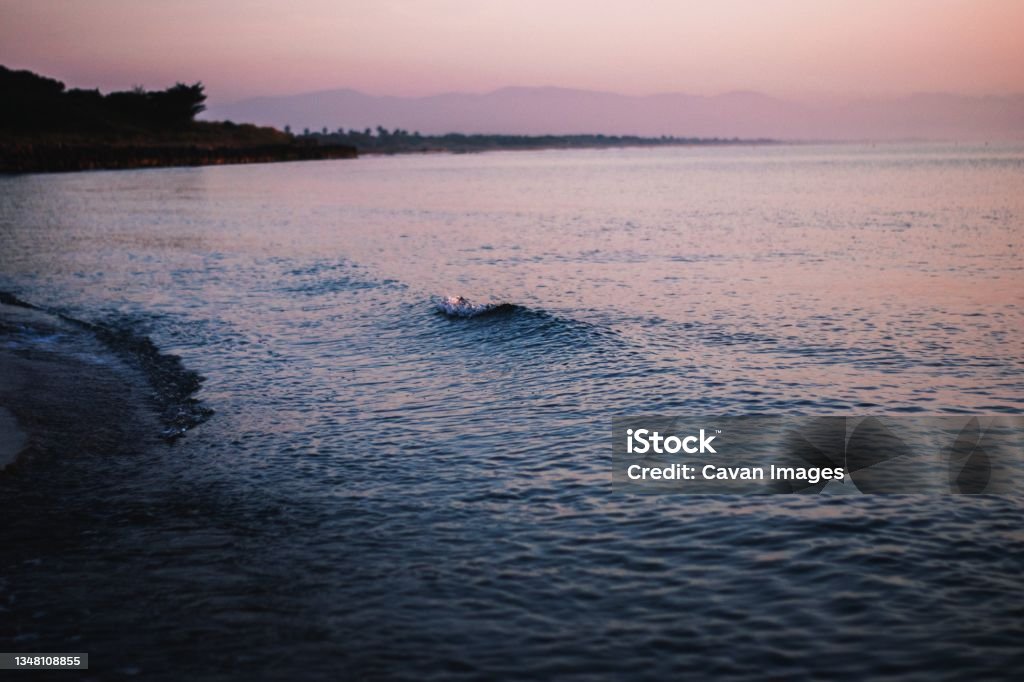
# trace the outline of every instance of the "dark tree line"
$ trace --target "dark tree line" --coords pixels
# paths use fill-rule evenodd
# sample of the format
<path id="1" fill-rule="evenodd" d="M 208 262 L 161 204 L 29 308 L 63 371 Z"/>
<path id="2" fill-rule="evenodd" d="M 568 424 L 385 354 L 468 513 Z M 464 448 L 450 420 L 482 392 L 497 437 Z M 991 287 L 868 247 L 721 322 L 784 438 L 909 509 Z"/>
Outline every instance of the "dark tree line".
<path id="1" fill-rule="evenodd" d="M 67 89 L 62 82 L 26 71 L 16 71 L 0 66 L 0 173 L 52 172 L 150 167 L 352 158 L 358 155 L 354 146 L 323 145 L 311 140 L 298 141 L 294 136 L 272 128 L 228 121 L 196 121 L 196 115 L 203 111 L 206 97 L 202 83 L 178 84 L 165 90 L 149 91 L 142 88 L 105 94 L 95 90 Z"/>
<path id="2" fill-rule="evenodd" d="M 105 95 L 96 90 L 67 89 L 62 82 L 26 71 L 16 71 L 0 66 L 0 128 L 16 131 L 103 132 L 127 133 L 185 129 L 193 124 L 196 115 L 204 110 L 206 97 L 202 83 L 188 84 L 179 83 L 165 90 L 148 91 L 140 87 L 129 91 L 112 92 Z"/>

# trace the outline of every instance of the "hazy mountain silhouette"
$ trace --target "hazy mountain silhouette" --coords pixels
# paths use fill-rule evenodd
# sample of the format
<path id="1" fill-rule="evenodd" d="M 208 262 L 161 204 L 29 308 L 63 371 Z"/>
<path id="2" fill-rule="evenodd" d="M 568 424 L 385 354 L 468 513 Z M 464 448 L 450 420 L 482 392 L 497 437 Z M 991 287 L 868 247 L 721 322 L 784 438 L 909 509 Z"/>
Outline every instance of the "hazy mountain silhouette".
<path id="1" fill-rule="evenodd" d="M 532 134 L 600 133 L 618 135 L 807 139 L 898 139 L 915 138 L 973 140 L 1024 139 L 1024 95 L 977 97 L 942 94 L 921 94 L 889 99 L 874 98 L 814 105 L 775 98 L 755 92 L 735 92 L 709 97 L 681 94 L 637 96 L 561 88 L 510 87 L 483 94 L 452 93 L 421 97 L 372 96 L 348 88 L 277 97 L 260 97 L 211 107 L 205 118 L 243 120 L 280 127 L 289 124 L 296 130 L 377 127 L 400 128 L 434 134 L 450 132 Z"/>

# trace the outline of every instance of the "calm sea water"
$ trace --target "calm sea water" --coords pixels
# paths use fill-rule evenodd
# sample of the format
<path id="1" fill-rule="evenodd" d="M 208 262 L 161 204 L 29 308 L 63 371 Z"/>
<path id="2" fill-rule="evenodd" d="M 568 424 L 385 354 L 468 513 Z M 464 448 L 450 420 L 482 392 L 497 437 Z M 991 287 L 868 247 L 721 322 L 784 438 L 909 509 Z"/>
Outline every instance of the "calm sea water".
<path id="1" fill-rule="evenodd" d="M 198 397 L 217 414 L 173 445 L 139 445 L 135 456 L 64 458 L 78 484 L 40 502 L 68 537 L 21 553 L 3 590 L 41 614 L 20 630 L 18 650 L 89 650 L 96 675 L 197 676 L 474 678 L 495 675 L 538 677 L 829 676 L 849 679 L 1007 677 L 1024 674 L 1024 505 L 1019 498 L 910 496 L 838 498 L 639 497 L 611 492 L 611 417 L 632 414 L 1020 414 L 1024 408 L 1024 149 L 1002 147 L 796 146 L 404 156 L 347 161 L 0 178 L 0 289 L 79 319 L 136 330 L 207 378 Z M 448 293 L 518 306 L 506 314 L 470 319 L 445 318 L 431 302 Z"/>

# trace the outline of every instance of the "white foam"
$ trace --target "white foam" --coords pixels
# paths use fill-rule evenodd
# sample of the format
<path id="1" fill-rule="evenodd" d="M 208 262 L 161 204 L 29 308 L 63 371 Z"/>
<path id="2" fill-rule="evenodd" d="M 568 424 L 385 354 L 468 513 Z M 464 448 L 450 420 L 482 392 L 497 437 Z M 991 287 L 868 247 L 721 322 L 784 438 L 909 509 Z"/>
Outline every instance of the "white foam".
<path id="1" fill-rule="evenodd" d="M 477 316 L 492 311 L 501 304 L 489 303 L 474 303 L 462 296 L 447 296 L 436 301 L 435 304 L 436 309 L 449 316 L 467 318 Z"/>

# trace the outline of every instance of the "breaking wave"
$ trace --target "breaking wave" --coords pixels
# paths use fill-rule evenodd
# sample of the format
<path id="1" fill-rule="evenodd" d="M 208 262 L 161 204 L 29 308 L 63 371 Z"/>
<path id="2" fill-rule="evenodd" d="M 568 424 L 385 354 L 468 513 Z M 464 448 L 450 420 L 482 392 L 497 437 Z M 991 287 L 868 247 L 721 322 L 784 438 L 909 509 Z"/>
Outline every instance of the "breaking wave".
<path id="1" fill-rule="evenodd" d="M 508 313 L 525 309 L 520 306 L 508 303 L 475 303 L 462 296 L 447 296 L 438 298 L 434 302 L 434 306 L 437 311 L 454 318 L 470 318 L 499 313 Z"/>

